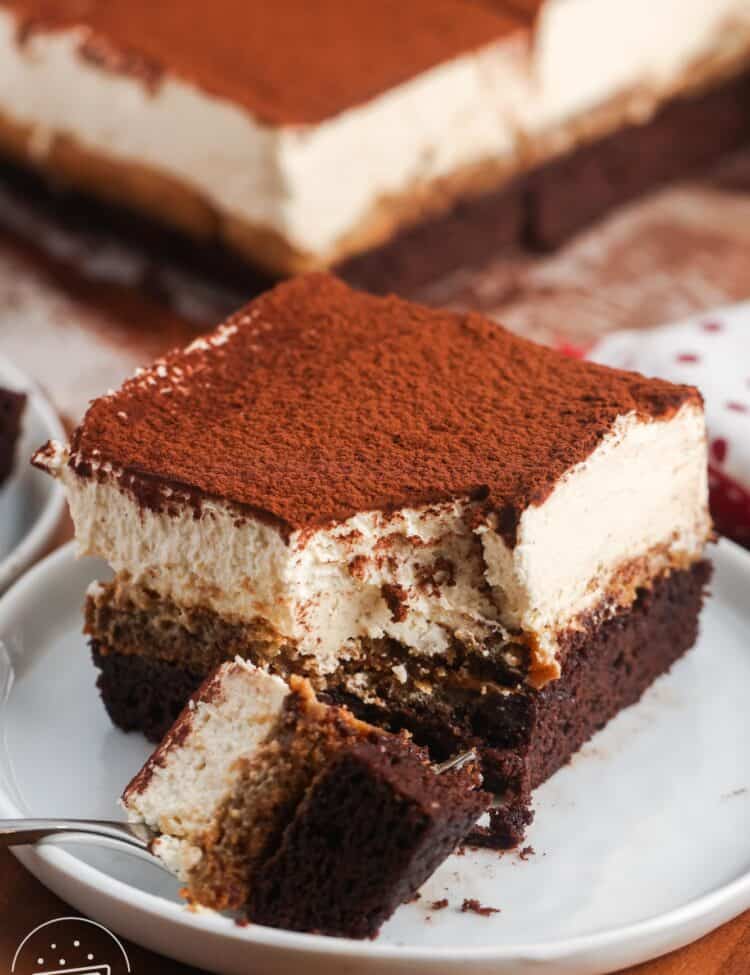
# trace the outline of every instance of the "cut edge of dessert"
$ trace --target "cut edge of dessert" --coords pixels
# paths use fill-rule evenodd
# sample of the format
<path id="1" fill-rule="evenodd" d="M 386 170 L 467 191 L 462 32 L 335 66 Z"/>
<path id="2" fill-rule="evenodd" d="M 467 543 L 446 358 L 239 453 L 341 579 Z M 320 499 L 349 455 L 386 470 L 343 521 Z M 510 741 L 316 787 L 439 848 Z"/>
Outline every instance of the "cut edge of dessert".
<path id="1" fill-rule="evenodd" d="M 104 702 L 115 724 L 159 740 L 208 674 L 237 655 L 282 680 L 308 679 L 318 697 L 393 735 L 405 730 L 437 761 L 471 748 L 480 755 L 484 787 L 497 796 L 488 827 L 474 831 L 473 841 L 501 847 L 517 845 L 531 819 L 531 792 L 571 758 L 580 746 L 646 689 L 694 644 L 710 567 L 703 550 L 713 534 L 707 505 L 706 438 L 701 397 L 697 390 L 562 357 L 475 315 L 458 315 L 355 292 L 329 275 L 309 275 L 278 286 L 184 351 L 171 354 L 92 405 L 68 446 L 48 444 L 34 461 L 64 483 L 81 552 L 105 557 L 117 572 L 113 581 L 91 586 L 85 618 Z"/>
<path id="2" fill-rule="evenodd" d="M 131 822 L 147 825 L 156 835 L 150 850 L 184 883 L 183 896 L 194 906 L 231 911 L 251 922 L 292 930 L 355 938 L 373 937 L 399 904 L 409 901 L 438 866 L 461 843 L 492 800 L 481 788 L 481 777 L 472 762 L 443 772 L 432 769 L 427 753 L 403 735 L 393 735 L 357 720 L 347 710 L 319 702 L 307 681 L 292 677 L 289 685 L 239 658 L 221 665 L 202 686 L 154 754 L 124 792 L 122 801 Z"/>

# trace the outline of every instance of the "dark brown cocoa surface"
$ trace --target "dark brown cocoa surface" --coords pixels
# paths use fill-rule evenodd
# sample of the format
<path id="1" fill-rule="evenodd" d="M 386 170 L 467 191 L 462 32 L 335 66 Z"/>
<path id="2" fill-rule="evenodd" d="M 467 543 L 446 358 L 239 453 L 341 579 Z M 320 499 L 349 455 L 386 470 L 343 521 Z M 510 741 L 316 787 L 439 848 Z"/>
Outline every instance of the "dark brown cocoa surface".
<path id="1" fill-rule="evenodd" d="M 70 466 L 83 477 L 92 477 L 92 464 L 110 464 L 141 506 L 169 511 L 174 493 L 199 504 L 203 498 L 221 499 L 277 525 L 284 535 L 342 521 L 364 511 L 391 512 L 454 499 L 472 499 L 485 512 L 497 512 L 499 529 L 512 546 L 521 514 L 528 506 L 542 503 L 565 472 L 591 455 L 621 414 L 648 418 L 669 418 L 685 403 L 700 404 L 698 391 L 561 355 L 521 338 L 478 313 L 452 313 L 389 296 L 379 298 L 351 288 L 329 274 L 309 274 L 276 285 L 231 316 L 219 330 L 183 352 L 172 353 L 125 383 L 115 394 L 94 401 L 72 437 Z M 388 602 L 398 619 L 398 592 Z"/>
<path id="2" fill-rule="evenodd" d="M 103 71 L 134 76 L 153 89 L 168 73 L 242 106 L 268 124 L 315 124 L 357 105 L 449 59 L 524 29 L 525 20 L 498 4 L 485 6 L 464 0 L 380 0 L 375 5 L 369 0 L 279 0 L 271 5 L 263 0 L 215 0 L 210 4 L 185 0 L 179 4 L 133 0 L 125 5 L 104 0 L 2 0 L 20 21 L 20 44 L 39 31 L 82 27 L 86 32 L 80 55 Z"/>

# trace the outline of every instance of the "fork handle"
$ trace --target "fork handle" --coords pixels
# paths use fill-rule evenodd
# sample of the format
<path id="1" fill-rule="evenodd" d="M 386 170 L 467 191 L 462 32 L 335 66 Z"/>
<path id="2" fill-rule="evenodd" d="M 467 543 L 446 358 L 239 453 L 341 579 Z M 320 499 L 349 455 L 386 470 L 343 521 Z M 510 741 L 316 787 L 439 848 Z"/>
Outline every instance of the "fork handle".
<path id="1" fill-rule="evenodd" d="M 48 838 L 73 839 L 89 836 L 103 838 L 130 846 L 142 851 L 148 851 L 149 844 L 146 837 L 137 835 L 134 828 L 127 824 L 119 822 L 48 819 L 23 819 L 19 820 L 0 820 L 0 848 L 6 848 L 22 845 L 31 845 Z"/>

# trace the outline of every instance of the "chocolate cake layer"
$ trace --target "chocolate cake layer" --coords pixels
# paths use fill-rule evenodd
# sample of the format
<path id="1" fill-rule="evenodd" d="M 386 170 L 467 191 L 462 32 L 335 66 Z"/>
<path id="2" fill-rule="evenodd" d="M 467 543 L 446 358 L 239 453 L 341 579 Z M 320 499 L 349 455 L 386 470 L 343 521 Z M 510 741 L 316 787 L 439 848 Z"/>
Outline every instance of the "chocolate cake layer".
<path id="1" fill-rule="evenodd" d="M 461 269 L 478 269 L 487 265 L 490 260 L 509 252 L 523 243 L 534 244 L 533 238 L 527 232 L 530 204 L 528 177 L 523 175 L 493 191 L 462 199 L 447 210 L 402 230 L 382 246 L 364 252 L 336 266 L 335 273 L 353 286 L 375 294 L 385 295 L 392 292 L 405 297 L 417 296 L 421 289 Z"/>
<path id="2" fill-rule="evenodd" d="M 14 466 L 16 446 L 21 429 L 21 422 L 26 399 L 26 395 L 0 388 L 0 486 L 6 481 L 10 475 Z"/>
<path id="3" fill-rule="evenodd" d="M 208 672 L 196 672 L 181 666 L 141 656 L 123 655 L 101 649 L 94 644 L 92 650 L 94 664 L 99 670 L 97 685 L 108 714 L 113 723 L 124 731 L 141 731 L 151 742 L 159 742 L 175 722 L 191 697 L 206 679 Z"/>
<path id="4" fill-rule="evenodd" d="M 393 731 L 406 728 L 439 759 L 472 745 L 482 752 L 486 787 L 505 797 L 505 806 L 495 812 L 495 833 L 506 846 L 518 841 L 529 818 L 528 807 L 530 790 L 543 782 L 568 760 L 577 749 L 623 708 L 635 703 L 650 684 L 695 643 L 704 589 L 710 575 L 710 564 L 701 561 L 689 570 L 675 571 L 641 592 L 631 609 L 590 630 L 571 631 L 561 678 L 538 691 L 526 686 L 498 688 L 485 694 L 455 692 L 452 700 L 446 695 L 399 693 L 397 685 L 391 685 L 390 698 L 377 704 L 367 703 L 329 681 L 329 697 L 346 705 L 359 717 Z M 104 654 L 94 641 L 94 661 L 101 670 L 100 690 L 113 722 L 127 730 L 139 729 L 155 740 L 161 737 L 205 675 L 179 665 L 133 654 L 121 654 L 109 648 Z"/>
<path id="5" fill-rule="evenodd" d="M 469 832 L 489 803 L 489 795 L 469 787 L 462 773 L 438 775 L 414 757 L 395 739 L 378 745 L 364 742 L 349 747 L 338 756 L 316 781 L 305 798 L 275 854 L 267 860 L 249 898 L 248 915 L 254 922 L 293 930 L 354 937 L 374 937 L 381 925 L 401 903 L 409 901 L 433 872 Z"/>
<path id="6" fill-rule="evenodd" d="M 529 177 L 526 241 L 534 248 L 553 249 L 606 212 L 668 182 L 684 178 L 750 142 L 750 73 L 746 73 L 712 90 L 673 100 L 646 123 L 621 129 L 591 145 L 586 145 L 542 167 Z"/>

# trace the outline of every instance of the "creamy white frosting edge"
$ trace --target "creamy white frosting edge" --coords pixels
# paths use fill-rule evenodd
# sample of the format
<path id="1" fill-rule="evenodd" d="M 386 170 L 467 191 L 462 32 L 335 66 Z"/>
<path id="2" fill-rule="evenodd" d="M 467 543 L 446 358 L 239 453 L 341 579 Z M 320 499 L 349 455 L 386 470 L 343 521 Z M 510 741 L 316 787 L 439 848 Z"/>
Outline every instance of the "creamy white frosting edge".
<path id="1" fill-rule="evenodd" d="M 555 633 L 563 625 L 597 608 L 607 597 L 617 599 L 617 572 L 643 558 L 644 563 L 636 577 L 639 582 L 676 565 L 688 564 L 700 557 L 713 531 L 708 506 L 707 438 L 703 410 L 688 403 L 670 420 L 643 422 L 633 414 L 622 415 L 593 453 L 566 473 L 543 504 L 527 508 L 521 516 L 516 545 L 510 549 L 500 535 L 489 527 L 481 528 L 488 576 L 505 624 L 536 635 L 538 663 L 552 663 L 557 653 Z M 623 595 L 627 598 L 630 586 L 626 585 Z"/>
<path id="2" fill-rule="evenodd" d="M 394 513 L 364 512 L 329 528 L 293 533 L 287 542 L 274 526 L 247 515 L 238 523 L 236 510 L 221 502 L 204 500 L 198 519 L 189 505 L 171 515 L 141 507 L 113 473 L 100 469 L 94 478 L 81 478 L 69 467 L 67 450 L 61 447 L 47 465 L 64 483 L 74 521 L 79 552 L 105 557 L 117 572 L 127 573 L 133 586 L 142 585 L 183 606 L 203 606 L 236 621 L 262 619 L 314 660 L 321 673 L 332 672 L 362 638 L 393 637 L 419 655 L 439 655 L 449 649 L 453 635 L 480 650 L 482 642 L 519 630 L 534 637 L 540 664 L 555 665 L 558 635 L 578 617 L 605 601 L 619 569 L 647 555 L 640 571 L 645 578 L 700 557 L 712 529 L 707 505 L 706 440 L 703 410 L 688 403 L 670 420 L 643 421 L 633 414 L 621 416 L 591 456 L 568 471 L 543 503 L 526 509 L 521 516 L 516 546 L 511 549 L 490 521 L 471 528 L 472 503 L 457 501 Z"/>

